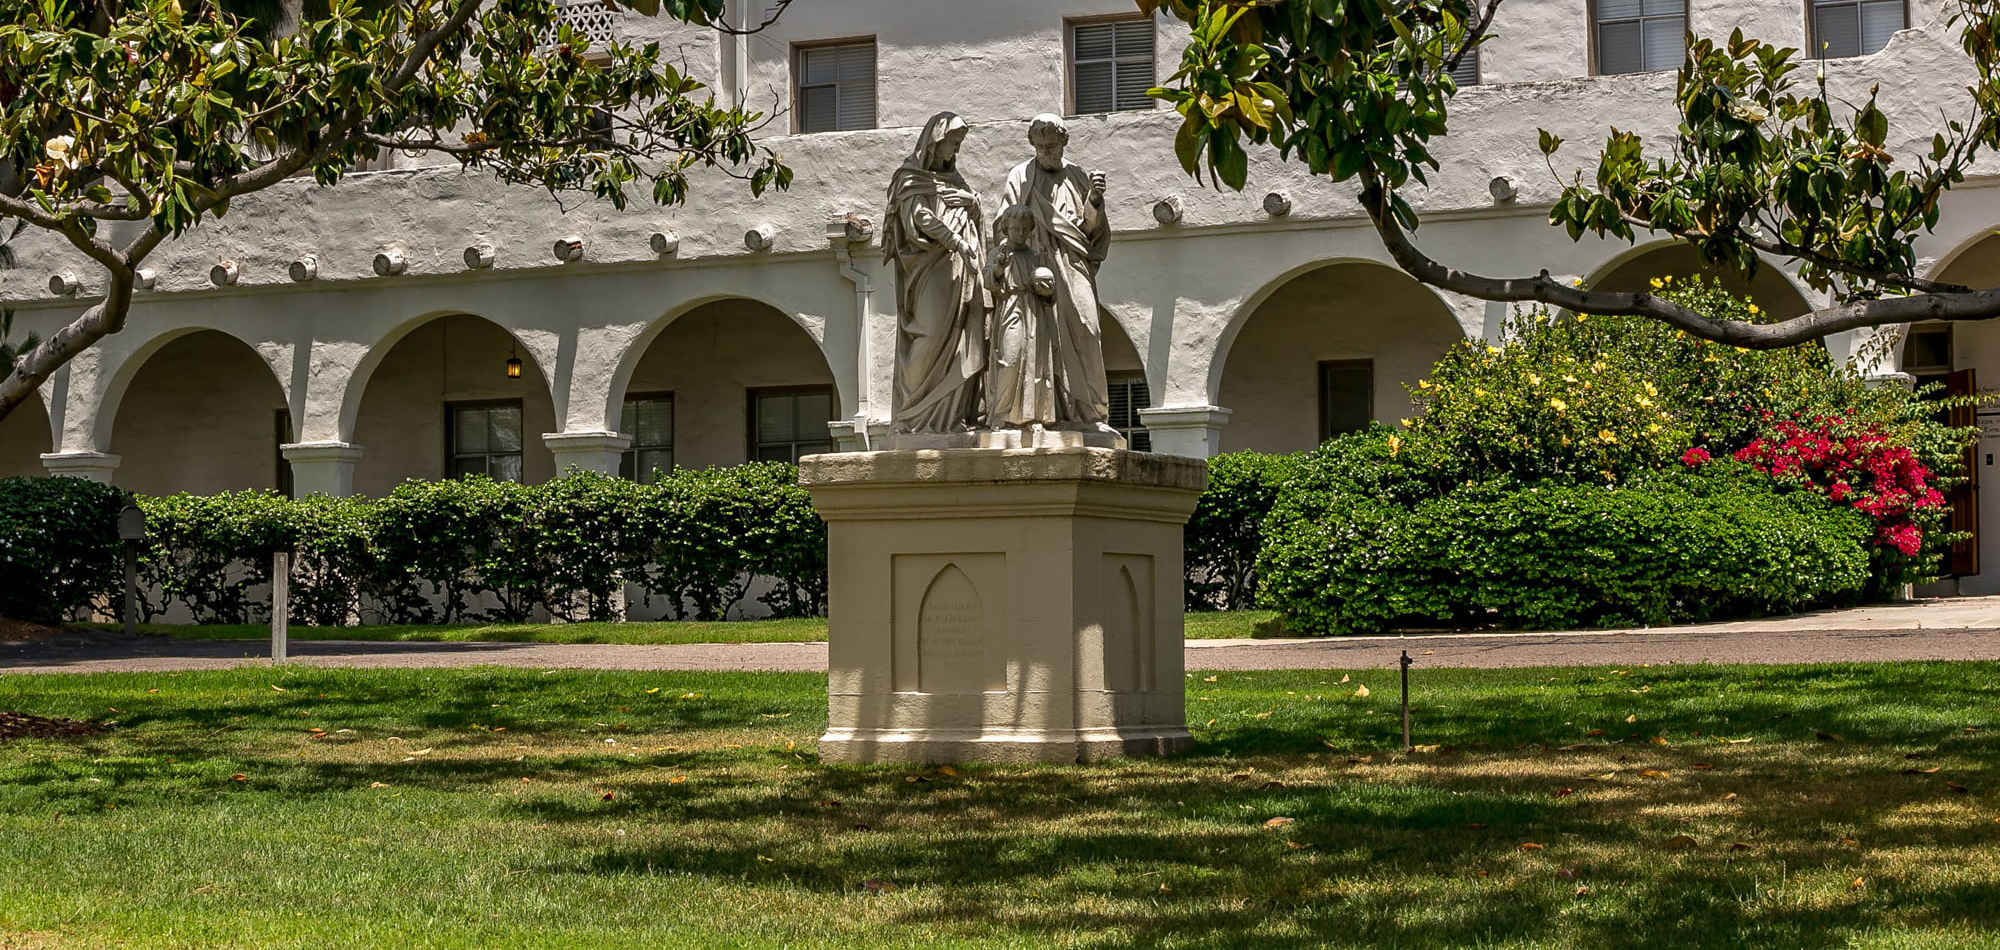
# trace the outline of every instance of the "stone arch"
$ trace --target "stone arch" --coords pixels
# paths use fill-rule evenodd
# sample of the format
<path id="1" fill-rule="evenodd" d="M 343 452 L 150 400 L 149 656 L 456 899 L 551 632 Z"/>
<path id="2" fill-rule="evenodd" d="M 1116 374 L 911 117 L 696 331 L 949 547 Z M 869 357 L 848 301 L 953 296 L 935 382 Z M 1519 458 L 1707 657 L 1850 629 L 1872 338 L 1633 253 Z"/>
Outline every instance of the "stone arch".
<path id="1" fill-rule="evenodd" d="M 36 391 L 4 418 L 0 418 L 0 477 L 46 475 L 40 455 L 54 451 L 55 442 L 51 418 L 44 405 L 40 393 Z"/>
<path id="2" fill-rule="evenodd" d="M 671 394 L 673 399 L 673 455 L 676 466 L 734 465 L 754 457 L 758 422 L 750 417 L 752 395 L 826 388 L 830 414 L 838 414 L 851 397 L 827 355 L 822 333 L 797 315 L 762 299 L 740 294 L 718 294 L 697 298 L 668 312 L 635 337 L 622 354 L 609 385 L 604 417 L 617 424 L 628 396 Z M 817 420 L 800 420 L 803 436 L 830 441 L 831 433 L 816 426 Z M 802 396 L 815 406 L 818 397 Z"/>
<path id="3" fill-rule="evenodd" d="M 644 328 L 621 352 L 607 389 L 605 418 L 616 420 L 634 374 L 652 346 L 678 321 L 707 307 L 730 301 L 740 301 L 761 306 L 784 316 L 808 337 L 819 351 L 821 360 L 831 369 L 832 361 L 825 349 L 825 328 L 802 318 L 796 313 L 765 298 L 743 293 L 725 292 L 698 296 L 667 311 Z M 836 396 L 844 401 L 848 395 L 835 377 Z"/>
<path id="4" fill-rule="evenodd" d="M 183 328 L 151 338 L 121 364 L 112 377 L 95 423 L 100 444 L 122 458 L 113 480 L 121 486 L 145 494 L 158 495 L 184 491 L 203 494 L 250 489 L 285 488 L 285 469 L 278 456 L 278 446 L 289 439 L 289 432 L 278 431 L 287 411 L 286 390 L 263 355 L 235 335 L 213 329 Z"/>
<path id="5" fill-rule="evenodd" d="M 1784 267 L 1765 260 L 1754 278 L 1747 280 L 1733 271 L 1702 262 L 1694 246 L 1680 241 L 1657 241 L 1638 245 L 1606 261 L 1585 279 L 1586 286 L 1595 290 L 1631 292 L 1649 289 L 1651 279 L 1666 275 L 1679 277 L 1699 275 L 1717 278 L 1730 293 L 1749 298 L 1762 309 L 1780 318 L 1795 317 L 1811 309 L 1807 292 Z"/>
<path id="6" fill-rule="evenodd" d="M 456 407 L 499 406 L 519 402 L 517 479 L 532 483 L 554 477 L 554 460 L 541 435 L 558 430 L 548 371 L 534 351 L 522 344 L 516 332 L 481 315 L 449 310 L 400 325 L 371 348 L 348 381 L 344 399 L 344 435 L 364 450 L 354 469 L 354 489 L 359 494 L 382 495 L 407 478 L 446 478 L 454 474 L 450 418 Z M 511 357 L 520 358 L 524 369 L 518 379 L 505 376 L 505 362 Z"/>
<path id="7" fill-rule="evenodd" d="M 1222 431 L 1222 450 L 1297 451 L 1313 448 L 1320 440 L 1322 366 L 1352 360 L 1356 372 L 1366 371 L 1367 414 L 1375 420 L 1393 420 L 1409 411 L 1401 385 L 1423 377 L 1450 346 L 1466 337 L 1450 306 L 1435 291 L 1389 265 L 1370 260 L 1344 259 L 1297 267 L 1261 289 L 1244 304 L 1221 337 L 1209 373 L 1214 402 L 1233 413 Z"/>
<path id="8" fill-rule="evenodd" d="M 273 365 L 257 347 L 256 343 L 221 327 L 196 323 L 172 327 L 144 340 L 126 351 L 106 377 L 97 395 L 97 409 L 90 425 L 90 446 L 99 451 L 109 451 L 113 422 L 136 375 L 162 350 L 187 336 L 199 333 L 214 333 L 239 343 L 253 351 L 282 391 L 289 395 L 289 384 L 280 368 Z"/>
<path id="9" fill-rule="evenodd" d="M 547 389 L 553 390 L 553 380 L 518 332 L 486 316 L 464 310 L 447 308 L 423 312 L 397 324 L 371 343 L 345 374 L 345 383 L 340 395 L 337 429 L 339 441 L 353 441 L 361 405 L 369 384 L 384 359 L 411 334 L 437 320 L 458 316 L 473 317 L 506 332 L 523 355 L 524 377 L 528 368 L 532 368 Z"/>

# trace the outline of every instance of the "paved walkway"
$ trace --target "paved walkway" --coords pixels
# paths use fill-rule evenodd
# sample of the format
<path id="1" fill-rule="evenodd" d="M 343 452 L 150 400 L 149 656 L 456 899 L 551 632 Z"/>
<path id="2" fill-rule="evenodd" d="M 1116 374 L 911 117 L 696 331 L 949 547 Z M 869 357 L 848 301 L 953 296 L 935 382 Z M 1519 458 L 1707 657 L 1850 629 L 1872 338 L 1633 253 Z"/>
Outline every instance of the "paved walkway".
<path id="1" fill-rule="evenodd" d="M 1187 668 L 1213 670 L 1296 669 L 1365 669 L 1394 667 L 1406 648 L 1422 666 L 1488 668 L 1554 665 L 1629 665 L 1683 663 L 1794 663 L 1945 659 L 2000 660 L 2000 597 L 1940 599 L 1764 620 L 1643 630 L 1534 633 L 1489 633 L 1299 639 L 1189 641 L 1186 651 Z M 445 667 L 492 665 L 541 668 L 824 671 L 828 657 L 825 643 L 660 645 L 656 646 L 334 641 L 294 642 L 290 648 L 293 662 L 306 665 L 352 667 Z M 269 662 L 263 641 L 198 641 L 92 633 L 38 642 L 0 644 L 0 673 L 39 673 L 216 669 Z"/>

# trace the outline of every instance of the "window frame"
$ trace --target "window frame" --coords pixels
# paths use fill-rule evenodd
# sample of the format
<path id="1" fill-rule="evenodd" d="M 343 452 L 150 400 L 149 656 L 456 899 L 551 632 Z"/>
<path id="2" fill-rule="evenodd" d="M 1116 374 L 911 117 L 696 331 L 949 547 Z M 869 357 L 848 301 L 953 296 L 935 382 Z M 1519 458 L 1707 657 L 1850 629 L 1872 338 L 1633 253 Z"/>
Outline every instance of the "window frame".
<path id="1" fill-rule="evenodd" d="M 1600 0 L 1587 0 L 1587 40 L 1589 76 L 1641 75 L 1646 73 L 1669 71 L 1678 67 L 1668 67 L 1661 69 L 1644 69 L 1622 73 L 1607 73 L 1601 67 L 1602 52 L 1599 37 L 1602 22 L 1599 16 Z M 1682 61 L 1685 62 L 1686 44 L 1691 4 L 1690 0 L 1681 0 L 1683 28 Z M 1640 22 L 1650 17 L 1642 17 L 1623 19 L 1613 22 Z M 1642 26 L 1641 43 L 1641 54 L 1643 62 L 1643 30 Z"/>
<path id="2" fill-rule="evenodd" d="M 765 444 L 777 445 L 777 442 L 760 443 L 758 439 L 758 399 L 767 396 L 791 396 L 824 393 L 828 396 L 830 416 L 823 423 L 835 422 L 840 409 L 837 385 L 827 383 L 761 387 L 745 387 L 745 433 L 744 456 L 746 463 L 759 461 L 759 447 Z M 824 441 L 829 453 L 837 447 L 829 426 Z M 789 443 L 792 447 L 793 465 L 801 454 L 798 449 L 804 440 L 794 440 Z"/>
<path id="3" fill-rule="evenodd" d="M 880 45 L 876 33 L 846 37 L 794 42 L 790 51 L 792 134 L 822 134 L 827 132 L 860 131 L 882 128 L 881 115 L 881 94 Z M 875 67 L 871 82 L 874 99 L 872 122 L 866 129 L 835 129 L 808 131 L 804 127 L 803 91 L 805 87 L 804 58 L 809 51 L 868 44 L 874 52 L 873 60 Z M 838 105 L 835 120 L 838 125 Z M 839 85 L 837 81 L 833 86 L 837 90 Z"/>
<path id="4" fill-rule="evenodd" d="M 625 404 L 641 400 L 665 400 L 673 405 L 674 417 L 670 439 L 677 441 L 679 407 L 673 390 L 627 393 L 621 403 L 621 415 Z M 620 454 L 620 472 L 622 476 L 626 457 L 632 457 L 633 476 L 629 479 L 640 484 L 648 484 L 638 468 L 638 454 L 644 447 L 656 450 L 662 446 L 642 446 L 638 440 L 638 432 L 630 433 L 632 441 Z M 679 467 L 677 450 L 674 441 L 663 447 L 675 456 L 665 473 L 669 474 Z"/>
<path id="5" fill-rule="evenodd" d="M 1818 35 L 1817 16 L 1819 4 L 1816 0 L 1802 0 L 1804 8 L 1804 22 L 1807 50 L 1811 58 L 1817 60 L 1862 58 L 1881 51 L 1854 54 L 1850 56 L 1831 56 L 1823 55 Z M 1911 29 L 1912 12 L 1910 0 L 1902 0 L 1902 26 L 1891 33 Z M 1853 5 L 1857 6 L 1868 0 L 1847 0 Z M 1840 5 L 1849 5 L 1846 1 Z"/>
<path id="6" fill-rule="evenodd" d="M 1156 15 L 1117 13 L 1063 18 L 1063 60 L 1064 116 L 1074 118 L 1089 115 L 1106 115 L 1128 112 L 1152 111 L 1158 109 L 1160 102 L 1149 97 L 1144 108 L 1116 109 L 1115 65 L 1118 61 L 1114 56 L 1113 109 L 1102 113 L 1080 113 L 1077 108 L 1076 47 L 1076 31 L 1078 27 L 1123 22 L 1147 22 L 1153 25 L 1153 41 L 1150 67 L 1154 86 L 1159 85 L 1161 66 L 1160 57 L 1159 26 Z"/>
<path id="7" fill-rule="evenodd" d="M 1315 380 L 1318 397 L 1316 409 L 1318 441 L 1315 446 L 1346 432 L 1337 433 L 1330 431 L 1330 422 L 1328 410 L 1328 369 L 1332 367 L 1366 367 L 1368 375 L 1367 400 L 1363 415 L 1368 420 L 1373 421 L 1376 413 L 1375 398 L 1375 361 L 1373 357 L 1358 358 L 1323 359 L 1316 362 Z"/>
<path id="8" fill-rule="evenodd" d="M 453 474 L 459 454 L 456 448 L 457 423 L 456 415 L 459 410 L 504 407 L 513 407 L 519 409 L 521 414 L 521 447 L 518 453 L 481 453 L 485 457 L 490 458 L 496 455 L 517 454 L 521 457 L 522 474 L 517 484 L 526 484 L 527 424 L 524 399 L 516 398 L 512 399 L 501 398 L 497 399 L 449 400 L 444 403 L 444 450 L 442 479 L 453 480 L 464 477 Z M 489 462 L 486 476 L 491 478 Z"/>
<path id="9" fill-rule="evenodd" d="M 1151 408 L 1152 396 L 1149 380 L 1142 371 L 1107 373 L 1107 387 L 1137 384 L 1145 394 L 1147 406 L 1132 405 L 1130 410 L 1132 425 L 1127 428 L 1120 428 L 1113 419 L 1110 424 L 1127 439 L 1128 447 L 1136 451 L 1151 451 L 1150 431 L 1139 414 L 1141 408 Z M 1137 447 L 1138 440 L 1134 435 L 1145 435 L 1146 447 L 1142 449 Z"/>

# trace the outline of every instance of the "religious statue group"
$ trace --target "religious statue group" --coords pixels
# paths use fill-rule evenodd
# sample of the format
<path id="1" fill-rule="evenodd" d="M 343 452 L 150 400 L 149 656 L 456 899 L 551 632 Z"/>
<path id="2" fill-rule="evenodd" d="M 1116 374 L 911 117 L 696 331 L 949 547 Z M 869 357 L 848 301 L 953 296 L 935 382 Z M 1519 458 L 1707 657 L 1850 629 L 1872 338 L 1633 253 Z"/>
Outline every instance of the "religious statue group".
<path id="1" fill-rule="evenodd" d="M 1069 134 L 1061 117 L 1044 113 L 1031 121 L 1028 137 L 1035 154 L 1009 173 L 998 212 L 988 224 L 979 198 L 958 171 L 957 157 L 968 129 L 961 117 L 945 111 L 928 120 L 912 153 L 891 180 L 883 234 L 884 253 L 897 275 L 898 327 L 892 427 L 897 434 L 954 434 L 993 430 L 1084 432 L 1112 438 L 1095 277 L 1109 247 L 1110 232 L 1104 209 L 1105 178 L 1063 158 Z"/>

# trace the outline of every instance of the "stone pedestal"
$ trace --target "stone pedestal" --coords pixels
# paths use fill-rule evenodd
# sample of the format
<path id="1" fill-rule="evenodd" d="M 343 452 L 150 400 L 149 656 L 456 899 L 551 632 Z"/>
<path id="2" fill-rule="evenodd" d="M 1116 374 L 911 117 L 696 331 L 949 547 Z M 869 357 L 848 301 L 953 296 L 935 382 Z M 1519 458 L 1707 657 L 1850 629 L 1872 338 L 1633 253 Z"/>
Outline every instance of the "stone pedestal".
<path id="1" fill-rule="evenodd" d="M 353 495 L 353 470 L 363 455 L 363 446 L 351 443 L 329 441 L 282 444 L 279 451 L 292 467 L 294 496 L 302 498 L 317 494 L 339 497 Z"/>
<path id="2" fill-rule="evenodd" d="M 48 453 L 42 454 L 40 458 L 45 468 L 51 475 L 80 478 L 110 485 L 122 459 L 121 455 L 90 451 Z"/>
<path id="3" fill-rule="evenodd" d="M 801 479 L 829 528 L 829 728 L 818 744 L 822 760 L 835 763 L 1006 761 L 1080 762 L 1113 756 L 1167 754 L 1190 745 L 1183 706 L 1182 529 L 1207 479 L 1204 461 L 1116 449 L 1084 448 L 903 450 L 811 456 L 801 461 Z"/>
<path id="4" fill-rule="evenodd" d="M 631 438 L 616 432 L 600 431 L 545 433 L 542 439 L 551 452 L 558 477 L 577 471 L 614 475 L 619 473 L 622 453 L 631 445 Z"/>

